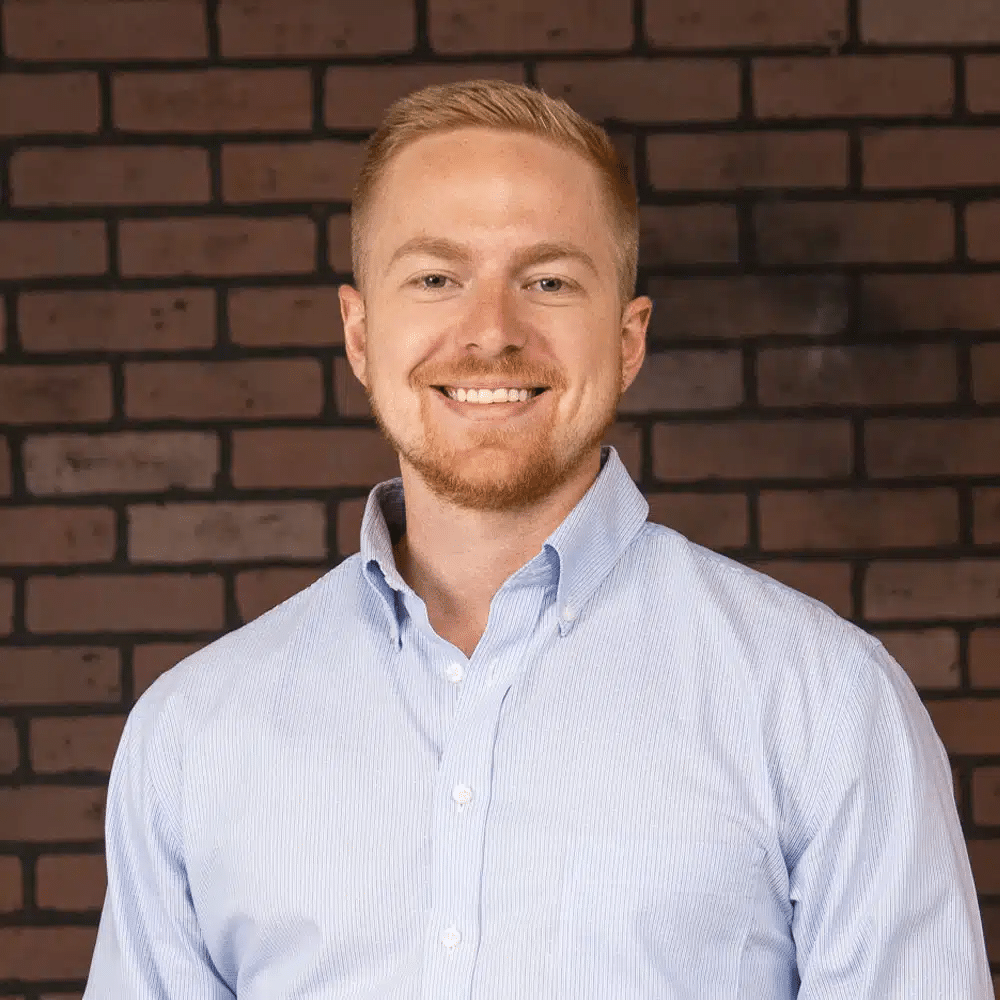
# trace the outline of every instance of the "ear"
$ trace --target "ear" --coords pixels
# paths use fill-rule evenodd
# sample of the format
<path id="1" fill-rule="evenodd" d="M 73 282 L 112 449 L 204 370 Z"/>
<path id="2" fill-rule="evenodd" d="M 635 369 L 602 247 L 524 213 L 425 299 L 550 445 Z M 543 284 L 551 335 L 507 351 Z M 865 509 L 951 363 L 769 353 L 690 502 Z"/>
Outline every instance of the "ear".
<path id="1" fill-rule="evenodd" d="M 625 308 L 622 320 L 622 392 L 628 389 L 638 373 L 644 361 L 646 350 L 646 334 L 653 308 L 652 300 L 646 296 L 640 296 L 628 303 Z"/>
<path id="2" fill-rule="evenodd" d="M 346 355 L 354 373 L 363 386 L 368 388 L 367 375 L 367 330 L 364 300 L 358 290 L 345 283 L 338 288 L 338 292 L 342 321 L 344 329 Z"/>

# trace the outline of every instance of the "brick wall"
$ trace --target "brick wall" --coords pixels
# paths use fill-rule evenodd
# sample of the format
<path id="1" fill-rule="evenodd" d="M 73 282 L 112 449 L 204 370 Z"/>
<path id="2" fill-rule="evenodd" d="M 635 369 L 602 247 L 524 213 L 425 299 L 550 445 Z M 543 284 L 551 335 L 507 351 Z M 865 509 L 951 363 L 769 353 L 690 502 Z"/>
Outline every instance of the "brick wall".
<path id="1" fill-rule="evenodd" d="M 995 974 L 1000 974 L 1000 5 L 967 0 L 638 0 L 627 2 L 439 0 L 86 0 L 3 0 L 0 88 L 0 669 L 0 993 L 29 999 L 80 996 L 104 891 L 101 803 L 124 715 L 153 678 L 189 651 L 260 613 L 354 550 L 367 489 L 398 471 L 345 361 L 334 287 L 349 271 L 347 207 L 362 144 L 390 100 L 424 83 L 485 75 L 538 83 L 608 125 L 633 162 L 643 204 L 642 285 L 657 301 L 647 366 L 624 400 L 612 437 L 659 519 L 820 599 L 882 637 L 913 678 L 950 753 Z"/>

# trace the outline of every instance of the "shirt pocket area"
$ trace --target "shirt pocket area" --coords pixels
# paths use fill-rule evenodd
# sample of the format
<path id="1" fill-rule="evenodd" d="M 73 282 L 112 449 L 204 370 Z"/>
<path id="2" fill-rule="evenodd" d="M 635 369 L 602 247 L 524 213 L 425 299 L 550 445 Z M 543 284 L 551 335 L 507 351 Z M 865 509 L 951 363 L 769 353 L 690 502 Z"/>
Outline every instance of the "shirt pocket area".
<path id="1" fill-rule="evenodd" d="M 749 841 L 696 838 L 646 832 L 582 837 L 567 859 L 557 950 L 563 996 L 581 1000 L 628 997 L 632 1000 L 738 1000 L 742 959 L 763 889 L 763 848 Z"/>

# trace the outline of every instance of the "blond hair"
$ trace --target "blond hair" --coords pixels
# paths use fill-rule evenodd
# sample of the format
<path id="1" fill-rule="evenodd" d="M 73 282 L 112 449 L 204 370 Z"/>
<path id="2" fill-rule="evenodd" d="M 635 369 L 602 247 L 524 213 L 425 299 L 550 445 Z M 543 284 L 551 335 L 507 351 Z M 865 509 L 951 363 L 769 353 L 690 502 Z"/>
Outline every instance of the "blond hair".
<path id="1" fill-rule="evenodd" d="M 425 87 L 394 102 L 367 146 L 367 154 L 353 192 L 351 214 L 351 252 L 355 277 L 360 285 L 363 266 L 362 242 L 373 193 L 393 157 L 410 144 L 427 135 L 468 127 L 484 127 L 539 136 L 580 153 L 597 168 L 608 199 L 614 226 L 622 303 L 629 301 L 635 290 L 638 252 L 638 215 L 636 190 L 626 165 L 604 130 L 577 113 L 568 104 L 529 87 L 497 80 L 473 80 Z"/>

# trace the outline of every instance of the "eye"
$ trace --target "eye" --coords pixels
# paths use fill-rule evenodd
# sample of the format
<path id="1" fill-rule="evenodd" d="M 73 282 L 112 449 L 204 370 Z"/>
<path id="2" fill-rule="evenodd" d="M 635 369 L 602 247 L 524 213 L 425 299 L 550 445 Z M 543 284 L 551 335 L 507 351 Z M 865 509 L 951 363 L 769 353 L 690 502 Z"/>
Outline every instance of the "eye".
<path id="1" fill-rule="evenodd" d="M 427 290 L 442 290 L 446 288 L 449 279 L 441 274 L 434 273 L 417 277 L 416 282 L 420 288 Z"/>
<path id="2" fill-rule="evenodd" d="M 535 286 L 541 291 L 551 293 L 564 291 L 568 290 L 569 286 L 566 280 L 558 277 L 543 277 L 531 282 Z"/>

